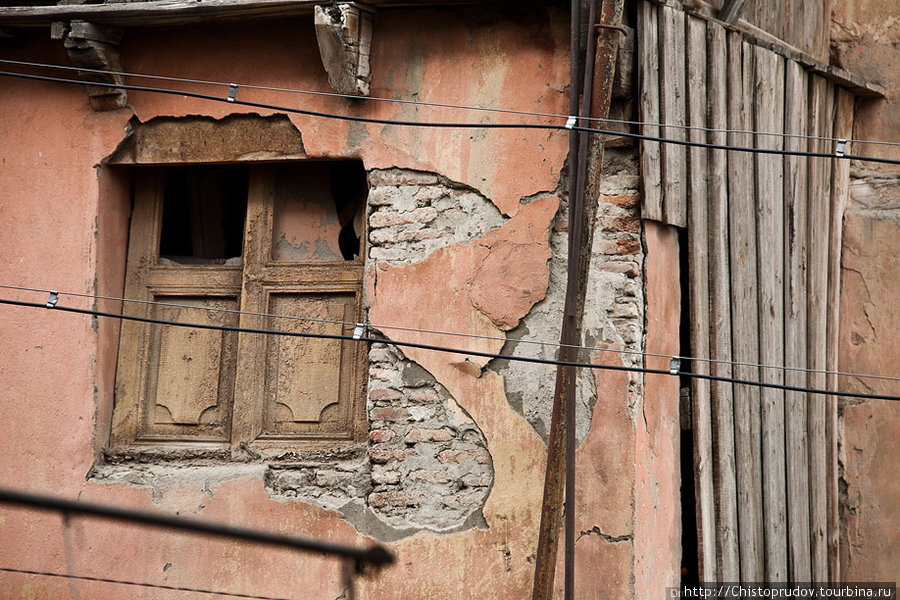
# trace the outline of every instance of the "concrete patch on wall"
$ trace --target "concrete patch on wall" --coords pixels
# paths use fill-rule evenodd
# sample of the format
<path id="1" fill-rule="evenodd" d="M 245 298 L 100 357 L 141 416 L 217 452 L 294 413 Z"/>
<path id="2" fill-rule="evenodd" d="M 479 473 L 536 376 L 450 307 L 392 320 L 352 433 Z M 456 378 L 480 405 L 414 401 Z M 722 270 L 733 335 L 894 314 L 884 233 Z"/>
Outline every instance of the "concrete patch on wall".
<path id="1" fill-rule="evenodd" d="M 597 219 L 584 313 L 583 346 L 615 349 L 598 354 L 597 362 L 620 364 L 618 350 L 640 352 L 643 342 L 643 287 L 641 279 L 643 260 L 639 206 L 637 166 L 625 152 L 606 150 L 611 156 L 607 166 L 610 172 L 602 178 L 599 191 Z M 552 250 L 549 285 L 545 298 L 534 306 L 517 327 L 509 332 L 503 353 L 546 359 L 555 359 L 560 332 L 566 281 L 567 214 L 562 210 L 556 217 L 550 239 Z M 504 377 L 509 402 L 545 440 L 548 435 L 556 368 L 496 359 L 489 366 Z M 578 382 L 578 413 L 576 417 L 576 430 L 579 443 L 587 433 L 596 396 L 594 374 L 581 369 Z M 629 380 L 628 405 L 633 412 L 641 393 L 642 379 L 633 375 Z M 621 362 L 627 366 L 641 366 L 641 354 L 622 354 Z M 579 358 L 584 362 L 590 361 L 590 351 L 584 350 Z"/>

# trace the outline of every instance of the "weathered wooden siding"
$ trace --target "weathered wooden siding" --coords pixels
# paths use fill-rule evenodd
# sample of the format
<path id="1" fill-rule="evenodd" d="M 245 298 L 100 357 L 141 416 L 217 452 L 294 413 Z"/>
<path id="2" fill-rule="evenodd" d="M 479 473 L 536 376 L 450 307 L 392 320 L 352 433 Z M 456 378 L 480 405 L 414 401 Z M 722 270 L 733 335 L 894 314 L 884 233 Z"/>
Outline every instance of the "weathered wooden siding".
<path id="1" fill-rule="evenodd" d="M 841 221 L 847 190 L 848 164 L 834 160 L 642 142 L 641 163 L 645 191 L 643 217 L 688 228 L 691 356 L 699 358 L 690 366 L 695 372 L 788 386 L 824 388 L 833 383 L 824 372 L 835 367 L 839 244 Z M 836 578 L 836 407 L 823 395 L 694 379 L 692 391 L 700 578 L 705 581 L 823 581 Z M 772 150 L 835 152 L 835 142 L 807 137 L 847 138 L 852 124 L 853 95 L 796 62 L 752 43 L 718 21 L 684 14 L 675 6 L 642 1 L 640 10 L 641 102 L 644 133 L 676 140 Z M 785 23 L 785 32 L 798 25 Z"/>

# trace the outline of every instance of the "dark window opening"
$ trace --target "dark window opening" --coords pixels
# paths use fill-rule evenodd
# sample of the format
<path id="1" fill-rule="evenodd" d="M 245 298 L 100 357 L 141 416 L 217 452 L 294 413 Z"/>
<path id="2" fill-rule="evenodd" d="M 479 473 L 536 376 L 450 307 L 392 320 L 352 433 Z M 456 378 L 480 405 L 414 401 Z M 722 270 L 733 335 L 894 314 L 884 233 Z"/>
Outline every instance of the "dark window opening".
<path id="1" fill-rule="evenodd" d="M 241 166 L 193 166 L 189 167 L 171 167 L 166 170 L 159 254 L 161 263 L 196 264 L 241 264 L 244 224 L 247 206 L 248 180 L 248 168 Z"/>
<path id="2" fill-rule="evenodd" d="M 330 174 L 332 194 L 341 227 L 339 238 L 339 247 L 344 260 L 351 260 L 360 253 L 360 236 L 363 231 L 357 231 L 356 217 L 367 198 L 368 190 L 367 176 L 361 161 L 344 161 L 331 163 Z"/>

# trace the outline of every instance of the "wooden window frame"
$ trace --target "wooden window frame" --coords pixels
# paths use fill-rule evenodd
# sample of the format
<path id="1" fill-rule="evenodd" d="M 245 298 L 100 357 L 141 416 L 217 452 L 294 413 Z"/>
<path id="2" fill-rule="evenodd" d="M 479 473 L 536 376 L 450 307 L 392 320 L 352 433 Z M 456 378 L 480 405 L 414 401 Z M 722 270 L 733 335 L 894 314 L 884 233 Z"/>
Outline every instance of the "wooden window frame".
<path id="1" fill-rule="evenodd" d="M 235 459 L 286 457 L 303 451 L 346 448 L 364 442 L 367 431 L 365 414 L 366 346 L 358 342 L 186 328 L 185 331 L 207 332 L 210 339 L 218 337 L 223 349 L 218 353 L 218 411 L 229 412 L 229 406 L 220 399 L 232 388 L 230 415 L 204 435 L 201 424 L 180 434 L 174 425 L 161 433 L 155 431 L 149 411 L 157 412 L 155 397 L 163 349 L 159 336 L 171 326 L 124 320 L 121 329 L 109 454 L 116 456 L 154 455 L 229 456 Z M 354 260 L 276 261 L 272 250 L 277 171 L 298 163 L 248 163 L 249 180 L 241 265 L 221 264 L 161 264 L 159 248 L 167 166 L 134 169 L 134 200 L 126 270 L 125 297 L 139 302 L 124 302 L 123 313 L 140 317 L 166 318 L 166 311 L 182 311 L 189 314 L 183 321 L 219 323 L 253 329 L 295 330 L 309 323 L 323 333 L 351 335 L 356 322 L 362 322 L 363 248 Z M 290 431 L 274 431 L 273 387 L 278 383 L 269 380 L 266 355 L 280 344 L 306 345 L 298 356 L 339 354 L 337 401 L 322 406 L 336 406 L 337 416 L 319 424 L 297 425 Z M 341 324 L 267 316 L 274 297 L 296 296 L 300 301 L 288 304 L 302 311 L 304 295 L 329 309 L 327 321 L 345 321 Z M 152 303 L 161 296 L 198 303 L 230 301 L 241 313 L 178 309 Z M 312 385 L 327 385 L 308 377 Z M 204 382 L 185 382 L 198 387 Z"/>

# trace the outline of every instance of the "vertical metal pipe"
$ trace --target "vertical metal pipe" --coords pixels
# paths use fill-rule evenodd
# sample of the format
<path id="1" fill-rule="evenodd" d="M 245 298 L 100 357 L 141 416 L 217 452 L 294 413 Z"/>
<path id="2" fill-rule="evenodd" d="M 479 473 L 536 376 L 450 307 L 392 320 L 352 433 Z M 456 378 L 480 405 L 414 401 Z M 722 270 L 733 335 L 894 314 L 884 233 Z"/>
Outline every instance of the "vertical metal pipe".
<path id="1" fill-rule="evenodd" d="M 579 281 L 588 274 L 582 268 L 581 252 L 584 234 L 584 199 L 586 179 L 588 137 L 586 132 L 573 132 L 573 136 L 577 141 L 575 199 L 569 206 L 569 256 L 567 282 L 566 319 L 570 321 L 569 336 L 572 341 L 567 343 L 575 346 L 580 340 L 580 326 L 576 319 L 578 301 Z M 566 398 L 566 478 L 565 503 L 566 509 L 565 546 L 565 600 L 574 600 L 575 584 L 576 483 L 575 478 L 577 369 L 572 366 Z M 596 45 L 595 27 L 597 0 L 590 0 L 585 63 L 583 76 L 581 116 L 590 116 Z M 573 359 L 577 360 L 577 353 L 572 352 Z M 582 126 L 589 126 L 590 122 L 583 122 Z"/>
<path id="2" fill-rule="evenodd" d="M 547 459 L 538 546 L 536 553 L 534 580 L 532 594 L 532 600 L 549 600 L 552 595 L 558 548 L 559 529 L 562 524 L 562 506 L 566 472 L 565 468 L 567 408 L 570 393 L 574 395 L 575 372 L 573 367 L 558 367 L 548 443 Z M 570 61 L 569 116 L 577 115 L 578 110 L 579 86 L 578 52 L 580 45 L 580 0 L 570 0 Z M 569 235 L 567 249 L 568 273 L 572 273 L 579 248 L 572 236 L 574 217 L 573 205 L 577 192 L 577 166 L 578 141 L 577 132 L 572 130 L 569 138 L 568 224 Z M 560 361 L 574 362 L 575 319 L 576 309 L 575 295 L 571 293 L 574 283 L 570 277 L 567 283 L 566 296 L 561 335 Z"/>

